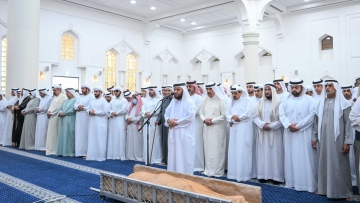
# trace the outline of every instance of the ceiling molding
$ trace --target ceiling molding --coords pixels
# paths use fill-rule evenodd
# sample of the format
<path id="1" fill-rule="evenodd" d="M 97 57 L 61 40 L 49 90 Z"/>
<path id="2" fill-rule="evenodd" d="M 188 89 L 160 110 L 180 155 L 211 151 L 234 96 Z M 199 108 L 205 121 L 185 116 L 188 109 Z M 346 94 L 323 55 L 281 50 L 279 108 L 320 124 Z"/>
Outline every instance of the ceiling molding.
<path id="1" fill-rule="evenodd" d="M 321 8 L 325 7 L 330 6 L 347 3 L 358 2 L 360 1 L 358 0 L 325 0 L 327 1 L 322 1 L 311 3 L 306 4 L 297 6 L 288 7 L 288 11 L 291 12 L 296 12 L 305 11 L 311 9 Z"/>

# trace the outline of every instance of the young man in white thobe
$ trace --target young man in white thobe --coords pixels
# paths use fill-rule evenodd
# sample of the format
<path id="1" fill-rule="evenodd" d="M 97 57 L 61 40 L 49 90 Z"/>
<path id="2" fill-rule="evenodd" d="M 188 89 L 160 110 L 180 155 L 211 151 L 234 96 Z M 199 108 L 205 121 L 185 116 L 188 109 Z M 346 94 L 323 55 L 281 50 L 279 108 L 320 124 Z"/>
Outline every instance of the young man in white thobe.
<path id="1" fill-rule="evenodd" d="M 280 102 L 276 93 L 275 85 L 271 84 L 266 84 L 264 89 L 263 96 L 258 106 L 257 106 L 253 121 L 256 125 L 257 137 L 256 150 L 257 148 L 257 179 L 262 183 L 268 180 L 272 180 L 274 184 L 284 183 L 284 156 L 283 133 L 283 128 L 281 123 L 279 119 L 279 110 Z"/>
<path id="2" fill-rule="evenodd" d="M 168 148 L 168 170 L 192 175 L 194 171 L 195 145 L 195 115 L 196 109 L 195 105 L 190 97 L 185 83 L 174 84 L 174 98 L 169 105 L 166 110 L 165 115 L 165 125 L 169 127 Z"/>
<path id="3" fill-rule="evenodd" d="M 35 141 L 35 145 L 34 150 L 45 151 L 46 149 L 46 144 L 47 132 L 49 120 L 47 117 L 46 113 L 48 110 L 53 99 L 50 95 L 48 91 L 44 88 L 39 90 L 40 99 L 40 103 L 36 110 L 37 117 L 36 124 Z"/>
<path id="4" fill-rule="evenodd" d="M 47 130 L 46 151 L 46 155 L 55 155 L 56 153 L 57 142 L 58 138 L 59 120 L 58 114 L 60 109 L 62 105 L 67 99 L 63 89 L 62 89 L 61 85 L 54 85 L 53 94 L 53 99 L 47 112 L 47 116 L 49 119 L 48 130 Z"/>
<path id="5" fill-rule="evenodd" d="M 108 131 L 107 155 L 107 159 L 115 159 L 126 160 L 126 125 L 125 116 L 127 112 L 128 106 L 128 102 L 124 97 L 122 93 L 122 88 L 118 87 L 114 87 L 114 92 L 115 96 L 110 103 L 108 125 L 109 126 Z"/>
<path id="6" fill-rule="evenodd" d="M 109 106 L 103 95 L 104 90 L 100 87 L 93 87 L 95 99 L 91 100 L 87 111 L 90 116 L 88 122 L 88 144 L 86 160 L 88 161 L 92 160 L 97 161 L 106 161 L 107 143 L 107 136 L 108 116 Z"/>
<path id="7" fill-rule="evenodd" d="M 77 112 L 76 111 L 75 130 L 75 156 L 78 157 L 83 157 L 85 158 L 87 154 L 88 138 L 88 134 L 89 118 L 90 116 L 87 111 L 90 103 L 94 98 L 94 94 L 91 93 L 91 89 L 89 85 L 85 84 L 81 84 L 81 91 L 82 95 L 81 96 L 77 98 L 75 105 L 74 103 L 74 108 Z"/>
<path id="8" fill-rule="evenodd" d="M 306 89 L 301 79 L 294 79 L 290 81 L 289 88 L 291 91 L 291 95 L 288 95 L 287 98 L 282 98 L 279 111 L 280 116 L 280 120 L 285 129 L 284 132 L 284 149 L 285 157 L 284 155 L 285 175 L 286 187 L 300 191 L 317 192 L 317 170 L 316 151 L 311 146 L 311 141 L 315 110 L 315 106 L 313 98 L 305 94 Z"/>
<path id="9" fill-rule="evenodd" d="M 283 79 L 277 79 L 273 81 L 274 86 L 276 87 L 276 91 L 278 95 L 279 100 L 281 101 L 286 98 L 288 97 L 289 93 L 287 90 L 286 86 Z"/>
<path id="10" fill-rule="evenodd" d="M 259 103 L 260 102 L 262 97 L 263 97 L 263 93 L 264 87 L 262 84 L 257 84 L 254 86 L 256 99 Z"/>
<path id="11" fill-rule="evenodd" d="M 204 124 L 200 117 L 199 112 L 200 107 L 204 99 L 201 95 L 202 95 L 200 91 L 196 82 L 197 81 L 189 81 L 186 83 L 189 94 L 190 94 L 190 98 L 194 103 L 196 107 L 195 116 L 195 159 L 194 170 L 197 171 L 204 171 L 205 164 L 204 151 L 203 130 L 203 126 Z"/>
<path id="12" fill-rule="evenodd" d="M 220 95 L 222 94 L 217 86 L 214 82 L 206 84 L 207 97 L 203 101 L 200 108 L 199 113 L 201 119 L 204 123 L 203 131 L 204 147 L 205 164 L 205 168 L 204 175 L 211 176 L 220 177 L 224 175 L 225 162 L 226 154 L 226 129 L 225 125 L 226 113 L 226 102 Z"/>
<path id="13" fill-rule="evenodd" d="M 149 129 L 149 147 L 148 151 L 149 155 L 149 161 L 151 158 L 151 164 L 154 163 L 161 163 L 162 159 L 161 144 L 161 137 L 160 130 L 155 127 L 155 123 L 157 119 L 159 112 L 160 103 L 159 101 L 161 100 L 158 89 L 156 86 L 152 86 L 148 87 L 147 92 L 146 99 L 144 99 L 144 104 L 142 107 L 142 115 L 144 119 L 144 122 L 146 122 L 153 112 L 157 109 L 157 110 L 151 118 L 150 120 Z M 143 131 L 144 148 L 143 149 L 144 155 L 143 155 L 145 163 L 146 165 L 147 163 L 147 130 L 147 126 L 144 126 L 142 131 Z M 151 149 L 152 151 L 152 157 L 150 157 L 151 153 Z"/>
<path id="14" fill-rule="evenodd" d="M 318 184 L 317 192 L 321 195 L 325 195 L 329 198 L 340 199 L 351 198 L 353 194 L 351 179 L 351 173 L 349 159 L 349 150 L 354 141 L 353 138 L 353 131 L 349 117 L 351 109 L 351 105 L 343 96 L 340 88 L 336 80 L 325 80 L 324 85 L 326 92 L 326 97 L 321 99 L 316 108 L 316 113 L 313 137 L 311 146 L 319 151 Z"/>
<path id="15" fill-rule="evenodd" d="M 227 179 L 234 179 L 238 181 L 247 181 L 251 179 L 252 177 L 253 160 L 252 152 L 253 144 L 253 127 L 252 122 L 253 108 L 252 99 L 249 98 L 247 92 L 242 88 L 237 85 L 233 85 L 230 90 L 232 95 L 231 100 L 227 103 L 226 118 L 228 123 L 230 127 L 229 148 L 228 153 L 228 170 Z"/>
<path id="16" fill-rule="evenodd" d="M 1 140 L 0 139 L 0 144 L 2 142 L 2 146 L 10 146 L 12 143 L 12 134 L 13 118 L 14 116 L 12 111 L 11 110 L 12 108 L 19 99 L 16 93 L 19 89 L 20 88 L 13 88 L 11 92 L 12 97 L 9 99 L 7 104 L 6 111 L 7 109 L 6 118 L 6 122 L 5 127 L 3 140 Z"/>
<path id="17" fill-rule="evenodd" d="M 314 90 L 313 95 L 313 97 L 316 103 L 317 103 L 322 99 L 320 98 L 325 97 L 325 89 L 323 87 L 323 80 L 321 79 L 317 79 L 312 82 Z"/>
<path id="18" fill-rule="evenodd" d="M 357 100 L 352 107 L 349 117 L 351 124 L 355 131 L 355 138 L 353 146 L 354 150 L 355 164 L 356 169 L 357 183 L 359 189 L 360 183 L 360 139 L 360 101 L 358 98 Z"/>

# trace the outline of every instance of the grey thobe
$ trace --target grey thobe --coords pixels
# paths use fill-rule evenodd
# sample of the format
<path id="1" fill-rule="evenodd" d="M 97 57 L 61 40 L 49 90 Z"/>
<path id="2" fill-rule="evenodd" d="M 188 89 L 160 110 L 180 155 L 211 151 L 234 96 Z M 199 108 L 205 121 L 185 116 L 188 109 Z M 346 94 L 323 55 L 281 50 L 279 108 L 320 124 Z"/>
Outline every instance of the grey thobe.
<path id="1" fill-rule="evenodd" d="M 34 149 L 35 141 L 35 137 L 36 125 L 37 115 L 35 112 L 36 108 L 39 106 L 40 100 L 38 97 L 31 99 L 24 110 L 26 114 L 24 120 L 23 128 L 22 130 L 20 144 L 19 149 L 33 150 Z"/>
<path id="2" fill-rule="evenodd" d="M 169 128 L 164 125 L 165 121 L 166 122 L 164 118 L 165 111 L 172 99 L 170 98 L 168 99 L 167 99 L 162 103 L 159 114 L 157 118 L 158 125 L 160 125 L 161 132 L 162 150 L 162 162 L 166 163 L 167 165 L 168 149 L 168 136 Z"/>
<path id="3" fill-rule="evenodd" d="M 339 127 L 340 133 L 335 142 L 334 127 L 334 109 L 335 99 L 330 99 L 326 98 L 324 105 L 323 115 L 321 126 L 321 138 L 318 147 L 319 158 L 318 177 L 318 193 L 321 195 L 325 195 L 329 198 L 348 198 L 352 196 L 352 185 L 349 158 L 349 153 L 343 154 L 342 151 L 343 144 L 353 144 L 352 129 L 351 124 L 349 119 L 350 107 L 343 110 L 343 114 L 339 119 Z M 318 136 L 318 117 L 315 117 L 314 131 L 312 140 L 317 142 Z"/>

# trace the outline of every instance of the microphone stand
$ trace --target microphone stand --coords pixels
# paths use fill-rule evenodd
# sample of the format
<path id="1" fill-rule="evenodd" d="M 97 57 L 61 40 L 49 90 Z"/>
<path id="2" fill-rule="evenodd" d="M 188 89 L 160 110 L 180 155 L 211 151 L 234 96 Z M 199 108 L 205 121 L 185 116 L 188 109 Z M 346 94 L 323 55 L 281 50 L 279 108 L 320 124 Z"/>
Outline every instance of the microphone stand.
<path id="1" fill-rule="evenodd" d="M 156 112 L 157 111 L 158 111 L 160 107 L 161 107 L 163 102 L 169 98 L 170 97 L 165 97 L 159 101 L 156 106 L 155 109 L 145 122 L 143 124 L 138 131 L 139 133 L 142 130 L 146 123 L 147 127 L 147 148 L 146 146 L 147 154 L 147 166 L 150 166 L 149 153 L 149 130 L 150 120 Z M 160 101 L 161 103 L 159 106 Z"/>

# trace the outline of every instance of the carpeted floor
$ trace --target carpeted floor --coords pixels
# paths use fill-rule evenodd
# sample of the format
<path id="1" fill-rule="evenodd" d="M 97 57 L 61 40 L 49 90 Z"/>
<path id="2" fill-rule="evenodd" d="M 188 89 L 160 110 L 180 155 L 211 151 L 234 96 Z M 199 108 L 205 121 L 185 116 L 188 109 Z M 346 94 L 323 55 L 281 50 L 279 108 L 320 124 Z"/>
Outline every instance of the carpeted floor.
<path id="1" fill-rule="evenodd" d="M 101 200 L 98 193 L 90 190 L 90 187 L 99 188 L 100 180 L 98 173 L 103 170 L 124 175 L 129 175 L 132 171 L 135 164 L 143 164 L 143 162 L 108 160 L 104 162 L 89 162 L 80 158 L 76 158 L 49 156 L 45 156 L 45 152 L 19 150 L 13 147 L 0 147 L 0 202 L 34 202 L 43 199 L 54 198 L 67 196 L 62 202 L 117 202 L 109 198 Z M 341 202 L 343 201 L 330 200 L 325 197 L 306 192 L 300 192 L 280 186 L 276 186 L 269 184 L 261 184 L 255 181 L 244 182 L 251 185 L 260 186 L 262 190 L 263 203 L 272 202 Z M 156 165 L 152 167 L 165 168 L 164 166 Z M 219 179 L 230 181 L 224 177 Z M 197 175 L 203 175 L 200 173 L 194 173 Z"/>

